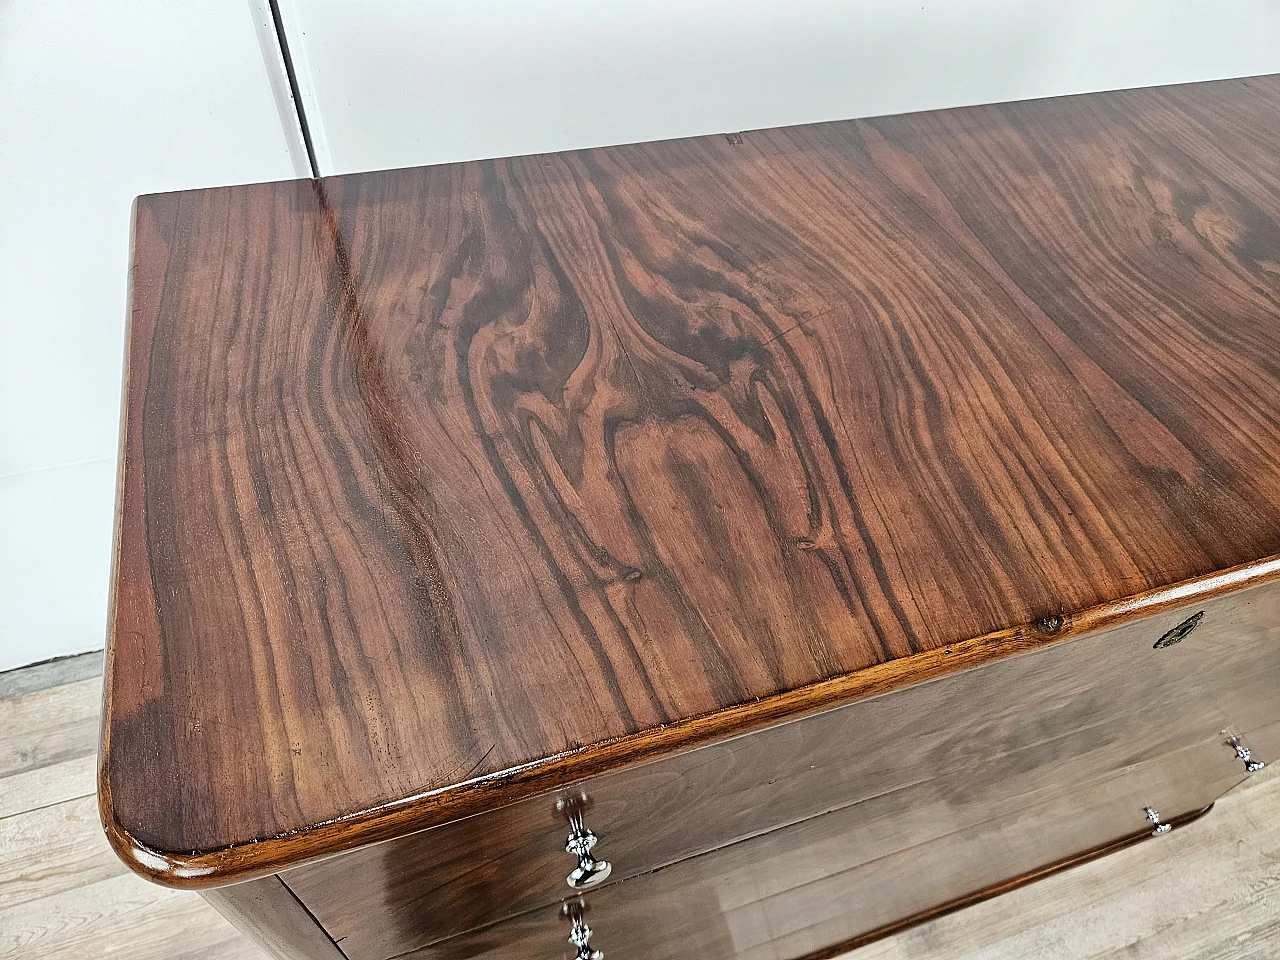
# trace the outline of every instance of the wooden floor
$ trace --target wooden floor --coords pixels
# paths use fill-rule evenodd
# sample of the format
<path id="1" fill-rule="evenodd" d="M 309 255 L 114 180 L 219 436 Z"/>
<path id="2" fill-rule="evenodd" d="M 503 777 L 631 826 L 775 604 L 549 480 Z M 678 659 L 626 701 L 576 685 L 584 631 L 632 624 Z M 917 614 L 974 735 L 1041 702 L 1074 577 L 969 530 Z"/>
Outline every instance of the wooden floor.
<path id="1" fill-rule="evenodd" d="M 193 894 L 167 891 L 127 874 L 108 848 L 98 824 L 93 789 L 100 687 L 100 656 L 86 656 L 0 674 L 0 957 L 141 960 L 262 960 L 263 955 Z M 1218 803 L 1210 815 L 1168 835 L 865 947 L 844 960 L 962 960 L 1248 960 L 1280 957 L 1280 766 L 1279 762 Z"/>

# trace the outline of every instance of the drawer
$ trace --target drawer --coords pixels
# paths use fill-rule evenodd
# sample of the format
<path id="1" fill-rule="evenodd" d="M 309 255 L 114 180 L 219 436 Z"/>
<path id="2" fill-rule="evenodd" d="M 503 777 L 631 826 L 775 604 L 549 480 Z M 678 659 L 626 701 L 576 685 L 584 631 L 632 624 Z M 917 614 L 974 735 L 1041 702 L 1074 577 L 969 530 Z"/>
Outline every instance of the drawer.
<path id="1" fill-rule="evenodd" d="M 786 960 L 833 947 L 1017 877 L 1151 831 L 1144 808 L 1152 805 L 1167 822 L 1203 809 L 1244 776 L 1243 766 L 1226 761 L 1220 737 L 1210 739 L 1087 782 L 1040 790 L 990 807 L 989 816 L 971 825 L 958 822 L 946 793 L 927 783 L 872 799 L 584 895 L 585 919 L 592 929 L 591 946 L 609 957 L 643 957 L 649 960 L 740 958 Z M 557 903 L 412 952 L 402 960 L 560 960 L 571 953 L 565 942 L 571 926 Z M 1280 745 L 1280 726 L 1253 735 L 1268 750 Z"/>
<path id="2" fill-rule="evenodd" d="M 1278 718 L 1274 694 L 1280 675 L 1280 587 L 1267 584 L 1085 635 L 972 669 L 588 780 L 562 791 L 286 872 L 283 879 L 352 960 L 383 960 L 538 906 L 556 903 L 571 892 L 564 879 L 576 861 L 564 849 L 568 829 L 557 801 L 586 796 L 585 823 L 599 838 L 594 854 L 614 866 L 605 890 L 626 879 L 799 821 L 917 788 L 945 803 L 952 828 L 984 821 L 992 808 L 1168 755 L 1228 728 L 1254 729 Z M 1155 650 L 1157 639 L 1198 613 L 1205 614 L 1183 641 Z"/>

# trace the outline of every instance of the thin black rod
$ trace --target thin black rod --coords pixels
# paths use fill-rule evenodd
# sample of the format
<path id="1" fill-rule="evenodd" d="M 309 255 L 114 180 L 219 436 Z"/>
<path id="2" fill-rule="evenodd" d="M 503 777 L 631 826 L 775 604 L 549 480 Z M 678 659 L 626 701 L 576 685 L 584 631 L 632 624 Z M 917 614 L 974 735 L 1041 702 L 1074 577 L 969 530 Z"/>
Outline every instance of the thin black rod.
<path id="1" fill-rule="evenodd" d="M 320 176 L 312 136 L 298 82 L 295 68 L 281 14 L 278 0 L 269 0 L 270 8 L 279 49 L 284 63 L 294 107 L 302 134 L 312 178 L 317 180 Z"/>

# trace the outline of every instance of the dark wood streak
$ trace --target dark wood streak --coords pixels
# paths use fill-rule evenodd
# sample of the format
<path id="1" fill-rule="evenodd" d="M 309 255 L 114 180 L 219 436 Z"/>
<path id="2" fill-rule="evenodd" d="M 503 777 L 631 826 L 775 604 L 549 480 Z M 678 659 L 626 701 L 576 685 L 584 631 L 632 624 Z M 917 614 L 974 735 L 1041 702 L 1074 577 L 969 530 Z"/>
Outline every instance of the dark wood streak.
<path id="1" fill-rule="evenodd" d="M 100 789 L 108 835 L 134 868 L 175 886 L 224 883 L 511 802 L 578 777 L 1051 641 L 1028 625 L 1061 616 L 1062 634 L 1189 596 L 1273 576 L 1280 545 L 1280 78 L 1271 77 L 751 132 L 738 145 L 717 137 L 140 198 L 136 209 L 129 368 Z"/>

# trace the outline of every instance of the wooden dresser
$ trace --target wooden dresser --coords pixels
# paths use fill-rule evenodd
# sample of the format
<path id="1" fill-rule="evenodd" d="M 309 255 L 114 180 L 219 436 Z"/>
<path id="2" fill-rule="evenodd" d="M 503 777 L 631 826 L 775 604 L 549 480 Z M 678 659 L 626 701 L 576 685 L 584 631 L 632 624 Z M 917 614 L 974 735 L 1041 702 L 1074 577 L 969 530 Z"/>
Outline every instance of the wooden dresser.
<path id="1" fill-rule="evenodd" d="M 298 960 L 787 959 L 831 955 L 893 929 L 1179 825 L 1280 752 L 1280 77 L 1262 77 L 339 177 L 147 196 L 136 203 L 126 410 L 99 793 L 107 835 L 128 866 L 162 885 L 195 888 L 276 956 Z"/>

